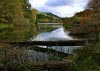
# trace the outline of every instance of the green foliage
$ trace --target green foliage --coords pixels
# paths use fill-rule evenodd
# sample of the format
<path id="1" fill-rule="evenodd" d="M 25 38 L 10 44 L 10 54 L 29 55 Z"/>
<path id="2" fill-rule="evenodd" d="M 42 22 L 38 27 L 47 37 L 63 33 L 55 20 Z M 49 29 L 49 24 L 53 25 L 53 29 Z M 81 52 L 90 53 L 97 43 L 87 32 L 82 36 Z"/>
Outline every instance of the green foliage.
<path id="1" fill-rule="evenodd" d="M 25 41 L 30 39 L 28 38 L 32 38 L 34 34 L 35 36 L 37 32 L 36 29 L 36 27 L 34 26 L 30 26 L 32 27 L 28 26 L 23 26 L 25 27 L 21 26 L 23 27 L 18 27 L 14 28 L 16 27 L 10 27 L 13 25 L 9 25 L 9 28 L 7 25 L 9 24 L 5 25 L 7 26 L 6 28 L 4 24 L 2 25 L 5 27 L 1 28 L 0 35 L 0 40 L 5 41 L 3 40 L 8 41 Z M 25 30 L 25 28 L 26 28 L 26 29 Z"/>
<path id="2" fill-rule="evenodd" d="M 36 15 L 38 12 L 37 10 L 33 9 L 31 9 L 31 3 L 30 5 L 29 0 L 9 0 L 3 1 L 5 0 L 0 0 L 0 40 L 25 40 L 31 38 L 29 37 L 33 37 L 33 33 L 35 36 L 36 31 L 36 27 L 35 23 L 36 19 Z M 34 10 L 35 12 L 35 13 L 33 12 Z"/>
<path id="3" fill-rule="evenodd" d="M 70 30 L 70 31 L 77 27 L 80 25 L 81 18 L 76 16 L 70 18 L 64 18 L 62 20 L 64 24 L 63 25 L 64 25 L 65 29 Z M 70 30 L 70 29 L 72 29 Z"/>
<path id="4" fill-rule="evenodd" d="M 68 18 L 64 18 L 61 20 L 65 21 L 67 21 L 63 23 L 68 24 L 79 24 L 81 19 L 80 17 L 74 16 L 75 17 Z"/>
<path id="5" fill-rule="evenodd" d="M 0 22 L 3 23 L 12 23 L 16 25 L 25 24 L 23 25 L 28 24 L 30 23 L 30 19 L 33 17 L 31 17 L 32 13 L 31 6 L 29 2 L 29 0 L 9 0 L 3 1 L 5 0 L 0 0 Z"/>
<path id="6" fill-rule="evenodd" d="M 100 69 L 100 53 L 98 53 L 97 54 L 98 51 L 96 50 L 94 49 L 97 48 L 93 45 L 89 45 L 85 47 L 82 47 L 82 48 L 75 51 L 76 53 L 74 56 L 74 63 L 72 68 L 73 70 L 71 71 L 99 71 Z M 100 52 L 100 49 L 99 51 L 99 52 Z"/>
<path id="7" fill-rule="evenodd" d="M 1 1 L 1 3 L 4 3 L 4 4 L 2 4 L 2 8 L 0 8 L 0 14 L 2 15 L 0 17 L 1 18 L 7 21 L 1 21 L 3 23 L 3 22 L 6 22 L 6 23 L 15 23 L 15 22 L 18 22 L 17 18 L 18 19 L 18 16 L 19 18 L 22 18 L 23 17 L 23 12 L 22 12 L 21 4 L 19 3 L 19 0 L 16 1 L 16 0 L 14 0 L 12 1 L 12 0 Z M 19 17 L 20 16 L 20 17 Z"/>
<path id="8" fill-rule="evenodd" d="M 48 23 L 49 22 L 54 22 L 52 23 L 57 22 L 55 23 L 59 22 L 57 23 L 61 22 L 60 23 L 62 22 L 60 18 L 57 16 L 51 13 L 40 13 L 37 15 L 38 21 L 39 22 L 44 22 Z"/>
<path id="9" fill-rule="evenodd" d="M 8 24 L 0 23 L 0 29 L 1 31 L 5 30 L 9 30 L 7 31 L 12 30 L 13 30 L 14 26 L 13 24 L 9 23 Z"/>
<path id="10" fill-rule="evenodd" d="M 100 42 L 99 40 L 96 44 L 96 46 L 95 50 L 99 52 L 100 50 Z"/>
<path id="11" fill-rule="evenodd" d="M 24 11 L 24 16 L 27 18 L 31 18 L 32 12 L 31 7 L 31 3 L 30 5 L 29 0 L 22 0 L 23 4 L 22 6 Z"/>

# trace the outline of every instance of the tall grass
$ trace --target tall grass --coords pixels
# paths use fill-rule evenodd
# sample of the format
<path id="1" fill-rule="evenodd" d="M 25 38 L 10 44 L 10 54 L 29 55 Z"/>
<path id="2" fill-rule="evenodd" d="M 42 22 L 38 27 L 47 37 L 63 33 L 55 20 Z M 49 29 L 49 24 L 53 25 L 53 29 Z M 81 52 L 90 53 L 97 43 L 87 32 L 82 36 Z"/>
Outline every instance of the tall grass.
<path id="1" fill-rule="evenodd" d="M 100 53 L 99 53 L 95 50 L 97 47 L 92 45 L 87 45 L 89 46 L 86 46 L 80 49 L 76 50 L 74 55 L 73 58 L 73 65 L 71 69 L 71 71 L 99 71 L 100 69 Z M 99 51 L 100 52 L 100 49 Z"/>

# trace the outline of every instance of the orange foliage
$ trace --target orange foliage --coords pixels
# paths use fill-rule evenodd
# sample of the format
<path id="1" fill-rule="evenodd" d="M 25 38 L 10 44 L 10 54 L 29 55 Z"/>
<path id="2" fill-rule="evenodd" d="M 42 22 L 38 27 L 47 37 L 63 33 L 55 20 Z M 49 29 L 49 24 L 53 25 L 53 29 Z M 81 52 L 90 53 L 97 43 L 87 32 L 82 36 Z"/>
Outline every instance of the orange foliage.
<path id="1" fill-rule="evenodd" d="M 89 19 L 93 16 L 93 11 L 91 10 L 85 10 L 85 11 L 77 13 L 76 16 L 81 17 L 81 20 L 80 25 L 85 24 L 86 24 Z"/>

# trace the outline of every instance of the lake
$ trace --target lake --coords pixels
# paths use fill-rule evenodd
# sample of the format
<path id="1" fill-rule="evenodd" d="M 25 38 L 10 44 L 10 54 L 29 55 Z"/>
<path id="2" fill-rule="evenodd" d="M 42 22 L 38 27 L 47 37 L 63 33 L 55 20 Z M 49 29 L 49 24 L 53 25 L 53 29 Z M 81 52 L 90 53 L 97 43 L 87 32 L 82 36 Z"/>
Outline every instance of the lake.
<path id="1" fill-rule="evenodd" d="M 28 50 L 28 52 L 27 52 L 29 56 L 33 57 L 29 59 L 35 61 L 37 61 L 53 60 L 61 60 L 65 57 L 62 58 L 58 56 L 60 55 L 56 54 L 60 52 L 68 54 L 73 54 L 73 50 L 79 48 L 79 46 L 35 46 L 38 48 L 42 48 L 43 50 L 46 49 L 54 50 L 55 52 L 53 55 L 52 52 L 48 51 L 45 53 L 46 52 L 42 52 L 42 50 L 38 51 L 32 50 Z M 45 32 L 41 33 L 36 36 L 35 35 L 32 39 L 31 37 L 31 41 L 61 41 L 68 40 L 72 40 L 77 39 L 72 37 L 68 34 L 71 32 L 67 31 L 65 32 L 64 28 L 62 27 L 59 28 L 57 28 L 57 29 L 50 32 Z"/>

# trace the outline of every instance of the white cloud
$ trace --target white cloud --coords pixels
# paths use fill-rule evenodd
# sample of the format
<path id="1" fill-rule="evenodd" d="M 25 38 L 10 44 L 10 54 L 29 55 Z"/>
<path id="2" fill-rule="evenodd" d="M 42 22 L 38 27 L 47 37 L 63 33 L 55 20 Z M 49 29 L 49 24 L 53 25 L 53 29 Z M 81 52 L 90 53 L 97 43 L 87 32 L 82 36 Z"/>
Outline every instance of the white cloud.
<path id="1" fill-rule="evenodd" d="M 33 8 L 38 8 L 36 9 L 43 7 L 48 0 L 29 0 Z"/>
<path id="2" fill-rule="evenodd" d="M 42 12 L 50 12 L 59 16 L 61 17 L 70 17 L 70 16 L 73 16 L 77 12 L 83 11 L 85 8 L 89 0 L 72 0 L 71 1 L 69 0 L 69 1 L 66 1 L 66 0 L 59 0 L 58 2 L 59 2 L 59 3 L 57 3 L 57 0 L 54 1 L 51 1 L 51 0 L 30 0 L 30 2 L 31 3 L 33 8 L 35 8 L 38 9 L 39 11 L 42 11 Z M 62 4 L 64 1 L 68 3 L 64 3 L 64 4 Z M 51 3 L 48 3 L 48 2 L 51 2 Z M 62 2 L 61 2 L 62 1 Z M 60 3 L 61 3 L 61 4 Z M 55 5 L 54 5 L 55 4 Z"/>
<path id="3" fill-rule="evenodd" d="M 52 9 L 51 13 L 53 10 L 53 13 L 61 17 L 67 17 L 65 16 L 69 17 L 73 16 L 76 12 L 79 12 L 84 10 L 84 9 L 80 7 L 76 7 L 66 6 L 57 6 L 59 7 L 54 7 L 56 8 Z"/>

